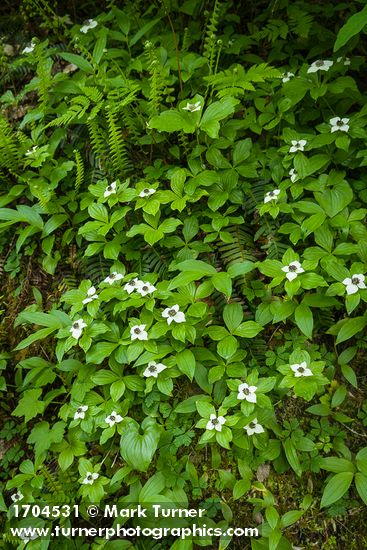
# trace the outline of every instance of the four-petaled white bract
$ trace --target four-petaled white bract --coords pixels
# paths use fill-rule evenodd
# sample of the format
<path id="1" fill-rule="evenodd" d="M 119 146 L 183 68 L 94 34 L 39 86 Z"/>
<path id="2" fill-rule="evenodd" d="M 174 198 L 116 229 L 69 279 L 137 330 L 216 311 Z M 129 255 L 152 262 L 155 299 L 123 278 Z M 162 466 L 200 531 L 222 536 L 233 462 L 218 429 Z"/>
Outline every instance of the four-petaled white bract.
<path id="1" fill-rule="evenodd" d="M 291 144 L 292 144 L 289 150 L 290 153 L 300 151 L 304 151 L 304 147 L 306 146 L 307 142 L 306 140 L 302 139 L 300 140 L 291 140 Z"/>
<path id="2" fill-rule="evenodd" d="M 88 406 L 86 405 L 82 405 L 78 407 L 74 415 L 74 420 L 79 419 L 83 419 L 85 418 L 85 414 L 88 409 Z"/>
<path id="3" fill-rule="evenodd" d="M 14 503 L 18 502 L 24 498 L 24 496 L 19 489 L 17 492 L 12 495 L 11 494 L 11 499 Z"/>
<path id="4" fill-rule="evenodd" d="M 135 290 L 137 290 L 138 284 L 142 283 L 142 281 L 140 281 L 137 277 L 127 282 L 124 286 L 124 290 L 125 290 L 130 294 Z"/>
<path id="5" fill-rule="evenodd" d="M 106 187 L 103 197 L 104 195 L 104 199 L 112 194 L 115 194 L 117 191 L 117 185 L 116 181 L 114 181 Z"/>
<path id="6" fill-rule="evenodd" d="M 250 436 L 254 434 L 257 434 L 264 433 L 264 429 L 261 424 L 258 423 L 257 418 L 253 419 L 248 425 L 244 426 L 244 430 L 246 430 L 247 434 Z"/>
<path id="7" fill-rule="evenodd" d="M 346 287 L 346 291 L 348 295 L 351 295 L 357 293 L 359 289 L 366 289 L 365 280 L 365 276 L 362 274 L 355 274 L 350 278 L 346 278 L 342 281 L 343 283 Z"/>
<path id="8" fill-rule="evenodd" d="M 139 193 L 139 197 L 144 198 L 146 198 L 152 195 L 156 192 L 156 189 L 152 188 L 145 188 Z"/>
<path id="9" fill-rule="evenodd" d="M 331 131 L 331 133 L 338 131 L 347 132 L 349 131 L 349 118 L 333 117 L 335 118 L 330 119 Z"/>
<path id="10" fill-rule="evenodd" d="M 146 324 L 142 324 L 140 325 L 136 325 L 130 328 L 130 332 L 131 338 L 133 340 L 139 339 L 137 340 L 148 340 L 148 334 L 145 330 Z"/>
<path id="11" fill-rule="evenodd" d="M 25 47 L 22 51 L 22 54 L 25 54 L 32 53 L 35 47 L 35 45 L 36 44 L 32 43 L 30 45 Z"/>
<path id="12" fill-rule="evenodd" d="M 148 362 L 148 366 L 145 370 L 143 374 L 146 377 L 152 377 L 157 378 L 159 373 L 166 369 L 167 368 L 164 364 L 160 363 L 156 363 L 155 361 Z"/>
<path id="13" fill-rule="evenodd" d="M 264 198 L 264 203 L 267 203 L 273 200 L 278 200 L 278 195 L 280 194 L 280 190 L 278 189 L 274 189 L 274 190 L 267 192 Z"/>
<path id="14" fill-rule="evenodd" d="M 121 280 L 123 277 L 123 275 L 119 273 L 115 272 L 113 272 L 105 278 L 103 282 L 108 283 L 112 285 L 115 281 Z"/>
<path id="15" fill-rule="evenodd" d="M 282 271 L 286 273 L 286 276 L 289 281 L 293 280 L 297 277 L 299 273 L 303 273 L 304 271 L 299 261 L 293 261 L 287 266 L 282 267 Z"/>
<path id="16" fill-rule="evenodd" d="M 256 403 L 257 399 L 256 397 L 256 393 L 257 387 L 255 386 L 249 386 L 247 383 L 243 383 L 239 385 L 238 390 L 237 398 L 240 400 L 245 400 L 251 403 Z"/>
<path id="17" fill-rule="evenodd" d="M 186 110 L 190 112 L 193 112 L 201 110 L 201 104 L 199 100 L 198 102 L 194 103 L 190 103 L 188 102 L 184 108 L 183 106 L 183 110 Z"/>
<path id="18" fill-rule="evenodd" d="M 94 473 L 90 472 L 86 472 L 86 475 L 82 482 L 84 484 L 88 484 L 92 485 L 97 478 L 98 480 L 99 474 L 95 472 Z"/>
<path id="19" fill-rule="evenodd" d="M 207 430 L 212 430 L 221 431 L 223 426 L 226 421 L 226 419 L 222 416 L 218 416 L 218 417 L 214 414 L 210 414 L 210 419 L 207 424 L 206 427 Z"/>
<path id="20" fill-rule="evenodd" d="M 184 313 L 180 311 L 179 307 L 177 304 L 172 306 L 165 309 L 162 313 L 162 317 L 167 319 L 167 323 L 170 325 L 174 320 L 177 323 L 181 323 L 186 321 Z"/>
<path id="21" fill-rule="evenodd" d="M 289 172 L 290 179 L 293 184 L 298 178 L 298 175 L 295 169 L 293 167 Z"/>
<path id="22" fill-rule="evenodd" d="M 34 146 L 30 149 L 26 151 L 25 155 L 28 156 L 33 154 L 38 148 L 38 146 L 36 145 Z"/>
<path id="23" fill-rule="evenodd" d="M 119 423 L 123 420 L 123 417 L 120 415 L 115 412 L 117 411 L 112 411 L 112 413 L 110 415 L 106 417 L 105 422 L 111 427 L 115 426 L 114 425 L 114 424 Z"/>
<path id="24" fill-rule="evenodd" d="M 91 19 L 89 19 L 85 21 L 83 26 L 80 28 L 80 32 L 84 33 L 85 34 L 91 29 L 95 28 L 98 24 L 95 20 Z"/>
<path id="25" fill-rule="evenodd" d="M 82 318 L 79 319 L 73 322 L 72 326 L 70 329 L 70 331 L 73 337 L 78 340 L 80 337 L 84 328 L 88 326 L 87 325 Z"/>
<path id="26" fill-rule="evenodd" d="M 312 371 L 308 368 L 306 361 L 304 361 L 299 364 L 295 364 L 289 366 L 294 373 L 295 378 L 296 377 L 311 376 L 313 375 Z"/>
<path id="27" fill-rule="evenodd" d="M 307 73 L 312 73 L 316 72 L 320 70 L 324 71 L 328 71 L 333 64 L 333 61 L 329 60 L 317 60 L 311 64 L 307 71 Z"/>
<path id="28" fill-rule="evenodd" d="M 156 287 L 150 283 L 148 282 L 139 281 L 137 285 L 136 291 L 142 296 L 146 296 L 146 295 L 151 293 L 155 291 L 156 289 Z"/>
<path id="29" fill-rule="evenodd" d="M 98 299 L 98 295 L 96 294 L 96 290 L 94 286 L 93 286 L 89 288 L 87 292 L 87 297 L 81 302 L 84 304 L 86 304 L 91 302 L 96 299 Z"/>
<path id="30" fill-rule="evenodd" d="M 285 72 L 287 73 L 283 73 L 282 78 L 282 82 L 284 83 L 288 82 L 291 78 L 295 76 L 294 73 L 290 72 Z"/>

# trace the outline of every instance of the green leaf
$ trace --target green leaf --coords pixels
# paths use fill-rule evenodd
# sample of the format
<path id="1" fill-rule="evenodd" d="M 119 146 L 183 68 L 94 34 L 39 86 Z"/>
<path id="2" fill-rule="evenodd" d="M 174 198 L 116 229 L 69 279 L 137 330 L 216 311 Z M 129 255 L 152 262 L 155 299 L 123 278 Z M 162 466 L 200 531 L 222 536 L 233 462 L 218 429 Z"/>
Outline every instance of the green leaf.
<path id="1" fill-rule="evenodd" d="M 232 333 L 238 328 L 242 321 L 243 317 L 243 310 L 241 304 L 235 302 L 225 306 L 223 310 L 223 318 L 227 328 Z"/>
<path id="2" fill-rule="evenodd" d="M 110 356 L 114 350 L 118 347 L 119 343 L 103 342 L 103 341 L 96 344 L 89 349 L 86 355 L 86 361 L 92 363 L 98 364 L 102 363 L 104 359 Z"/>
<path id="3" fill-rule="evenodd" d="M 360 32 L 364 28 L 367 23 L 367 5 L 362 10 L 356 13 L 351 16 L 339 31 L 334 45 L 333 51 L 335 52 L 345 45 L 349 40 Z"/>
<path id="4" fill-rule="evenodd" d="M 149 127 L 154 128 L 160 131 L 170 132 L 168 133 L 182 131 L 186 133 L 193 133 L 195 130 L 195 124 L 186 117 L 185 114 L 179 112 L 175 110 L 168 110 L 164 111 L 158 115 L 151 118 L 149 122 Z"/>
<path id="5" fill-rule="evenodd" d="M 365 328 L 367 324 L 367 317 L 363 316 L 359 316 L 361 317 L 356 317 L 349 319 L 345 322 L 343 324 L 339 332 L 336 340 L 336 344 L 339 344 L 351 338 L 356 334 Z"/>
<path id="6" fill-rule="evenodd" d="M 187 260 L 177 264 L 176 267 L 179 271 L 186 272 L 188 271 L 196 274 L 199 278 L 205 275 L 213 275 L 217 274 L 217 270 L 211 265 L 207 263 L 200 260 Z"/>
<path id="7" fill-rule="evenodd" d="M 31 389 L 25 391 L 16 408 L 12 414 L 15 416 L 24 416 L 26 422 L 33 418 L 44 411 L 45 407 L 45 403 L 38 400 L 42 393 L 42 389 Z"/>
<path id="8" fill-rule="evenodd" d="M 160 437 L 160 429 L 155 420 L 148 417 L 143 422 L 140 428 L 134 420 L 126 423 L 121 437 L 120 450 L 122 458 L 135 470 L 146 472 L 148 469 L 158 445 Z M 142 429 L 143 434 L 139 433 Z"/>
<path id="9" fill-rule="evenodd" d="M 354 476 L 353 472 L 348 471 L 346 472 L 342 472 L 335 475 L 330 479 L 325 488 L 323 494 L 320 505 L 321 508 L 329 506 L 340 499 L 348 490 L 352 482 Z"/>
<path id="10" fill-rule="evenodd" d="M 219 272 L 212 276 L 211 280 L 215 289 L 222 293 L 229 299 L 232 293 L 232 282 L 231 278 L 228 273 L 223 272 Z"/>
<path id="11" fill-rule="evenodd" d="M 238 326 L 234 332 L 235 335 L 238 336 L 246 338 L 253 338 L 263 330 L 263 328 L 259 323 L 252 321 L 247 321 L 242 323 Z"/>
<path id="12" fill-rule="evenodd" d="M 323 469 L 332 472 L 336 473 L 347 472 L 354 472 L 355 470 L 352 462 L 343 458 L 332 457 L 319 458 L 319 466 Z"/>
<path id="13" fill-rule="evenodd" d="M 217 348 L 218 354 L 225 359 L 229 359 L 236 351 L 238 347 L 238 342 L 236 338 L 234 336 L 228 335 L 222 340 L 218 342 Z"/>
<path id="14" fill-rule="evenodd" d="M 93 66 L 86 59 L 79 55 L 67 52 L 59 52 L 58 55 L 70 63 L 74 64 L 75 65 L 84 72 L 87 73 L 93 73 L 94 71 Z"/>
<path id="15" fill-rule="evenodd" d="M 297 306 L 295 313 L 295 320 L 297 325 L 302 332 L 310 339 L 312 338 L 313 322 L 313 317 L 311 309 L 303 303 L 302 303 Z"/>
<path id="16" fill-rule="evenodd" d="M 195 373 L 196 360 L 194 354 L 190 350 L 186 349 L 176 354 L 176 359 L 179 370 L 184 374 L 192 381 Z"/>
<path id="17" fill-rule="evenodd" d="M 355 485 L 358 493 L 361 498 L 366 505 L 367 505 L 367 476 L 366 476 L 359 472 L 358 471 L 355 475 Z"/>
<path id="18" fill-rule="evenodd" d="M 238 103 L 238 100 L 231 97 L 227 97 L 211 104 L 205 111 L 200 122 L 200 128 L 206 132 L 209 136 L 214 139 L 218 137 L 219 129 L 220 128 L 219 121 L 225 118 L 234 112 L 235 107 Z"/>
<path id="19" fill-rule="evenodd" d="M 287 438 L 284 442 L 283 440 L 283 446 L 287 460 L 291 467 L 299 477 L 301 477 L 302 471 L 299 459 L 297 453 L 296 449 L 291 439 Z"/>
<path id="20" fill-rule="evenodd" d="M 53 327 L 49 327 L 51 328 L 44 328 L 32 334 L 20 342 L 15 349 L 15 351 L 18 351 L 24 349 L 29 346 L 36 341 L 40 340 L 45 338 L 51 334 L 57 329 Z"/>

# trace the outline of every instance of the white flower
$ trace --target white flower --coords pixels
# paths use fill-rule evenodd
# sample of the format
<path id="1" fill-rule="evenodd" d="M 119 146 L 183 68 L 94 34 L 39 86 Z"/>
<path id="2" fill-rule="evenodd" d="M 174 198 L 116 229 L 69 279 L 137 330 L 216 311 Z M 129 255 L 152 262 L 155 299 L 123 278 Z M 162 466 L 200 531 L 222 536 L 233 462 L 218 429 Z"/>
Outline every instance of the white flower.
<path id="1" fill-rule="evenodd" d="M 299 273 L 303 273 L 305 271 L 304 270 L 301 266 L 300 262 L 296 261 L 293 261 L 287 266 L 282 267 L 282 271 L 286 273 L 286 278 L 290 281 L 294 280 L 298 275 Z"/>
<path id="2" fill-rule="evenodd" d="M 288 82 L 291 78 L 295 76 L 294 73 L 290 72 L 285 72 L 287 73 L 283 73 L 282 78 L 282 82 L 284 83 Z"/>
<path id="3" fill-rule="evenodd" d="M 70 331 L 73 337 L 77 340 L 79 339 L 81 335 L 84 328 L 88 326 L 87 325 L 81 318 L 74 322 L 73 322 L 72 326 L 70 329 Z"/>
<path id="4" fill-rule="evenodd" d="M 290 179 L 293 184 L 298 178 L 298 175 L 295 169 L 293 167 L 289 172 Z"/>
<path id="5" fill-rule="evenodd" d="M 123 275 L 116 272 L 113 272 L 105 278 L 103 282 L 105 283 L 109 283 L 111 285 L 116 281 L 121 280 L 123 277 Z"/>
<path id="6" fill-rule="evenodd" d="M 351 62 L 349 57 L 342 58 L 344 57 L 338 57 L 337 60 L 338 63 L 343 61 L 344 66 L 348 66 L 352 63 Z M 343 60 L 344 58 L 344 62 Z"/>
<path id="7" fill-rule="evenodd" d="M 152 377 L 157 378 L 159 373 L 166 369 L 167 368 L 164 364 L 160 363 L 156 363 L 155 361 L 148 362 L 148 366 L 145 370 L 143 374 L 146 377 Z"/>
<path id="8" fill-rule="evenodd" d="M 134 278 L 126 283 L 124 286 L 124 290 L 125 290 L 130 294 L 135 290 L 137 290 L 139 282 L 140 284 L 141 282 L 138 278 Z"/>
<path id="9" fill-rule="evenodd" d="M 217 417 L 215 414 L 210 414 L 210 419 L 207 424 L 206 427 L 207 430 L 211 430 L 222 431 L 222 427 L 226 421 L 226 419 L 222 416 Z"/>
<path id="10" fill-rule="evenodd" d="M 256 403 L 257 399 L 256 397 L 256 393 L 257 387 L 255 386 L 250 386 L 246 383 L 242 383 L 238 388 L 238 392 L 237 399 L 244 400 L 245 400 L 251 403 Z"/>
<path id="11" fill-rule="evenodd" d="M 96 290 L 94 286 L 93 286 L 89 288 L 87 292 L 87 297 L 81 302 L 84 304 L 90 303 L 92 301 L 96 299 L 98 299 L 98 295 L 96 294 Z"/>
<path id="12" fill-rule="evenodd" d="M 294 372 L 294 376 L 297 377 L 308 376 L 312 376 L 313 374 L 311 370 L 307 367 L 307 365 L 306 361 L 304 361 L 299 364 L 296 364 L 290 365 L 291 370 Z"/>
<path id="13" fill-rule="evenodd" d="M 366 287 L 364 280 L 365 282 L 365 276 L 362 274 L 355 274 L 350 278 L 346 278 L 342 281 L 343 283 L 346 287 L 346 291 L 348 295 L 351 295 L 357 293 L 359 289 L 365 289 Z"/>
<path id="14" fill-rule="evenodd" d="M 244 426 L 244 428 L 249 436 L 256 434 L 264 433 L 264 429 L 261 424 L 259 424 L 256 418 L 255 419 L 248 424 L 249 425 Z"/>
<path id="15" fill-rule="evenodd" d="M 139 197 L 144 198 L 146 198 L 152 195 L 156 192 L 156 190 L 152 188 L 145 188 L 139 193 Z"/>
<path id="16" fill-rule="evenodd" d="M 180 311 L 179 307 L 177 304 L 172 306 L 165 309 L 162 313 L 162 317 L 167 319 L 167 322 L 169 326 L 174 320 L 177 323 L 181 323 L 186 321 L 184 313 Z"/>
<path id="17" fill-rule="evenodd" d="M 275 201 L 278 200 L 278 195 L 280 194 L 280 190 L 278 189 L 276 189 L 269 192 L 267 192 L 264 198 L 264 203 L 267 203 L 273 200 Z"/>
<path id="18" fill-rule="evenodd" d="M 123 420 L 123 417 L 120 415 L 115 412 L 117 411 L 112 411 L 112 413 L 110 415 L 106 417 L 105 422 L 111 427 L 115 426 L 114 425 L 114 424 L 119 423 Z"/>
<path id="19" fill-rule="evenodd" d="M 117 186 L 116 181 L 114 181 L 106 187 L 105 191 L 103 196 L 106 198 L 107 197 L 111 195 L 111 194 L 115 194 L 117 190 Z"/>
<path id="20" fill-rule="evenodd" d="M 333 61 L 327 60 L 318 60 L 314 62 L 313 62 L 309 68 L 308 67 L 307 73 L 312 73 L 316 72 L 320 70 L 324 71 L 328 71 L 333 64 Z"/>
<path id="21" fill-rule="evenodd" d="M 335 117 L 331 119 L 330 118 L 331 132 L 332 133 L 336 131 L 348 132 L 349 128 L 349 118 L 345 118 Z"/>
<path id="22" fill-rule="evenodd" d="M 31 540 L 35 540 L 35 539 L 39 538 L 39 535 L 35 533 L 30 534 L 26 534 L 22 532 L 18 535 L 25 545 Z"/>
<path id="23" fill-rule="evenodd" d="M 85 21 L 83 26 L 80 28 L 80 32 L 84 33 L 85 34 L 91 29 L 95 28 L 96 27 L 98 23 L 94 20 L 93 19 L 89 19 Z"/>
<path id="24" fill-rule="evenodd" d="M 34 146 L 30 149 L 26 151 L 25 155 L 28 156 L 33 154 L 38 148 L 38 146 L 36 145 Z"/>
<path id="25" fill-rule="evenodd" d="M 150 293 L 154 292 L 156 289 L 156 287 L 150 283 L 148 282 L 139 281 L 137 285 L 137 291 L 141 296 L 145 296 Z"/>
<path id="26" fill-rule="evenodd" d="M 35 45 L 36 44 L 32 43 L 30 45 L 25 47 L 22 51 L 21 53 L 24 54 L 32 53 L 35 47 Z"/>
<path id="27" fill-rule="evenodd" d="M 290 153 L 300 151 L 304 151 L 304 147 L 306 146 L 307 142 L 306 140 L 302 139 L 300 140 L 291 140 L 291 143 L 292 145 L 289 150 Z"/>
<path id="28" fill-rule="evenodd" d="M 140 324 L 142 325 L 136 325 L 130 328 L 130 332 L 131 338 L 133 340 L 139 339 L 137 340 L 148 340 L 148 335 L 146 331 L 145 330 L 146 325 L 144 324 Z"/>
<path id="29" fill-rule="evenodd" d="M 194 103 L 190 103 L 188 102 L 184 108 L 183 106 L 183 110 L 186 110 L 190 112 L 193 112 L 201 110 L 201 104 L 199 100 L 198 102 Z"/>
<path id="30" fill-rule="evenodd" d="M 83 405 L 78 407 L 74 415 L 74 420 L 80 419 L 84 419 L 85 417 L 85 413 L 88 409 L 88 407 L 87 405 Z"/>
<path id="31" fill-rule="evenodd" d="M 12 495 L 11 496 L 12 501 L 15 503 L 16 503 L 23 499 L 24 497 L 24 495 L 18 490 L 17 492 Z"/>
<path id="32" fill-rule="evenodd" d="M 84 484 L 88 484 L 92 485 L 97 478 L 98 480 L 99 475 L 100 474 L 96 473 L 87 472 L 85 477 L 82 482 Z"/>

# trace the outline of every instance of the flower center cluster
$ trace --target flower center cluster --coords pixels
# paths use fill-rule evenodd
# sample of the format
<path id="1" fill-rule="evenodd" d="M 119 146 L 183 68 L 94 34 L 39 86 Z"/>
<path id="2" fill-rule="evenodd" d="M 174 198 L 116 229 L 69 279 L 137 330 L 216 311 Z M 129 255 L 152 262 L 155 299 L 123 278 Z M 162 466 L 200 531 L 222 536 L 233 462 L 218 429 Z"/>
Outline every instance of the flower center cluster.
<path id="1" fill-rule="evenodd" d="M 76 323 L 72 323 L 74 324 L 72 325 L 74 329 L 78 329 L 79 327 L 79 323 L 78 322 L 74 322 Z"/>
<path id="2" fill-rule="evenodd" d="M 249 389 L 247 388 L 243 389 L 244 396 L 245 395 L 249 395 L 250 393 Z"/>
<path id="3" fill-rule="evenodd" d="M 304 367 L 298 367 L 298 372 L 302 373 L 306 371 L 305 370 Z"/>
<path id="4" fill-rule="evenodd" d="M 324 62 L 321 60 L 318 61 L 314 64 L 318 67 L 319 67 L 323 66 Z"/>
<path id="5" fill-rule="evenodd" d="M 352 283 L 356 285 L 358 285 L 360 283 L 360 279 L 357 277 L 353 277 L 352 279 Z"/>
<path id="6" fill-rule="evenodd" d="M 116 419 L 115 415 L 110 415 L 110 419 L 111 421 L 115 421 Z"/>
<path id="7" fill-rule="evenodd" d="M 297 266 L 293 264 L 290 264 L 289 267 L 289 271 L 294 272 L 297 270 Z"/>
<path id="8" fill-rule="evenodd" d="M 257 426 L 256 425 L 255 422 L 251 422 L 249 425 L 250 428 L 253 429 Z"/>
<path id="9" fill-rule="evenodd" d="M 82 408 L 80 407 L 78 407 L 77 412 L 80 413 L 82 412 Z"/>
<path id="10" fill-rule="evenodd" d="M 176 315 L 176 311 L 174 309 L 170 309 L 168 313 L 169 316 L 174 317 Z"/>
<path id="11" fill-rule="evenodd" d="M 93 478 L 94 477 L 90 474 L 88 474 L 87 477 L 88 480 L 92 480 Z"/>
<path id="12" fill-rule="evenodd" d="M 135 334 L 140 334 L 141 330 L 139 328 L 135 328 L 134 331 Z"/>
<path id="13" fill-rule="evenodd" d="M 147 369 L 151 372 L 152 372 L 152 373 L 157 371 L 157 370 L 156 366 L 152 365 Z"/>
<path id="14" fill-rule="evenodd" d="M 115 279 L 116 275 L 114 274 L 110 274 L 109 277 L 111 279 Z"/>
<path id="15" fill-rule="evenodd" d="M 218 419 L 213 419 L 212 422 L 213 425 L 217 425 L 219 423 Z"/>

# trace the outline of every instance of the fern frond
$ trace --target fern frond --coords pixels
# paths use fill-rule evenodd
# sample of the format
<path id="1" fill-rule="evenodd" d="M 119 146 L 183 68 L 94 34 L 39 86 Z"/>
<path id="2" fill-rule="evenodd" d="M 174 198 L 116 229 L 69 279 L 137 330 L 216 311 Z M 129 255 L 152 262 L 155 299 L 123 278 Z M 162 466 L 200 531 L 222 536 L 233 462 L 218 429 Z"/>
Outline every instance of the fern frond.
<path id="1" fill-rule="evenodd" d="M 18 167 L 20 162 L 19 147 L 18 141 L 15 133 L 5 118 L 0 114 L 0 167 L 8 169 L 10 171 L 14 171 Z"/>
<path id="2" fill-rule="evenodd" d="M 215 0 L 213 11 L 207 25 L 205 33 L 204 45 L 203 52 L 203 56 L 208 60 L 208 64 L 210 73 L 214 72 L 213 71 L 214 63 L 216 58 L 217 42 L 217 34 L 223 3 L 221 0 Z"/>
<path id="3" fill-rule="evenodd" d="M 229 69 L 220 72 L 216 74 L 205 77 L 209 85 L 213 87 L 217 94 L 218 98 L 222 98 L 230 95 L 237 97 L 244 95 L 245 91 L 255 91 L 254 83 L 262 83 L 268 80 L 274 80 L 280 78 L 281 73 L 278 69 L 271 67 L 266 63 L 261 63 L 263 64 L 251 66 L 247 71 L 240 65 L 236 65 Z"/>
<path id="4" fill-rule="evenodd" d="M 74 149 L 76 168 L 76 175 L 75 186 L 75 190 L 78 191 L 80 187 L 84 180 L 84 165 L 82 157 L 79 151 L 75 150 Z"/>
<path id="5" fill-rule="evenodd" d="M 110 150 L 110 156 L 115 170 L 125 176 L 130 169 L 131 168 L 126 149 L 125 142 L 121 127 L 119 125 L 117 118 L 117 113 L 115 107 L 111 105 L 106 110 L 106 117 L 108 124 L 108 142 Z"/>

